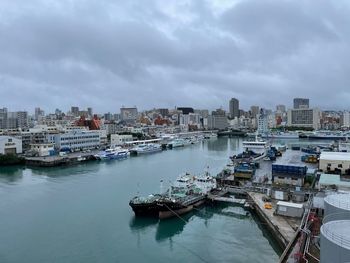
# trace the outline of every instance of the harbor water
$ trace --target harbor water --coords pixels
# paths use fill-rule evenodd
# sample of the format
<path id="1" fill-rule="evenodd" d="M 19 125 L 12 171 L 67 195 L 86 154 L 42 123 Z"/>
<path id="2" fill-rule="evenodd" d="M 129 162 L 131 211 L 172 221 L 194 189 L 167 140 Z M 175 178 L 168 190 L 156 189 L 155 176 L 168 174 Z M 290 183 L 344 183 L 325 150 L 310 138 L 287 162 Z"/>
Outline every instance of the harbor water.
<path id="1" fill-rule="evenodd" d="M 163 180 L 164 188 L 181 173 L 186 172 L 197 174 L 204 172 L 207 166 L 212 174 L 218 173 L 228 162 L 228 157 L 241 151 L 241 139 L 218 138 L 182 148 L 120 160 L 100 162 L 96 161 L 69 167 L 41 168 L 26 168 L 20 167 L 0 168 L 0 263 L 73 262 L 242 262 L 277 262 L 281 252 L 271 236 L 260 221 L 241 207 L 225 204 L 213 207 L 204 207 L 178 218 L 174 218 L 161 221 L 148 218 L 136 218 L 128 204 L 129 200 L 138 193 L 145 195 L 160 191 L 160 181 Z"/>

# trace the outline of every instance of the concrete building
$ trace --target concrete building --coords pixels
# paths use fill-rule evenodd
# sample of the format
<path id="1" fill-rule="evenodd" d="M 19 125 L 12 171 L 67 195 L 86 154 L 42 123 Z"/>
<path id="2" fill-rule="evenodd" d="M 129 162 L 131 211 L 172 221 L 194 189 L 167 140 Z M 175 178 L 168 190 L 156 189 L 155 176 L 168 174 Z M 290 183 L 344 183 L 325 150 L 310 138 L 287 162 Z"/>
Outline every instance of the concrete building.
<path id="1" fill-rule="evenodd" d="M 35 153 L 36 153 L 37 156 L 42 157 L 53 155 L 55 151 L 54 148 L 54 144 L 50 143 L 41 143 L 39 144 L 31 144 L 30 146 L 30 150 Z"/>
<path id="2" fill-rule="evenodd" d="M 122 107 L 121 109 L 120 107 L 121 120 L 124 121 L 134 121 L 136 120 L 138 116 L 138 112 L 136 107 L 132 107 L 128 108 Z"/>
<path id="3" fill-rule="evenodd" d="M 70 149 L 72 151 L 76 151 L 90 149 L 99 148 L 100 146 L 100 135 L 99 131 L 76 130 L 73 130 L 66 133 L 54 135 L 55 141 L 55 148 L 58 150 L 66 149 Z"/>
<path id="4" fill-rule="evenodd" d="M 231 100 L 229 102 L 229 114 L 230 118 L 237 118 L 235 117 L 239 118 L 240 117 L 239 110 L 239 100 L 235 98 L 231 98 Z"/>
<path id="5" fill-rule="evenodd" d="M 7 129 L 7 112 L 8 114 L 7 108 L 3 108 L 1 109 L 0 110 L 0 129 Z"/>
<path id="6" fill-rule="evenodd" d="M 39 107 L 36 107 L 35 110 L 35 117 L 34 117 L 36 121 L 37 121 L 44 117 L 45 116 L 45 112 Z"/>
<path id="7" fill-rule="evenodd" d="M 350 112 L 348 111 L 344 111 L 344 113 L 343 111 L 341 115 L 340 122 L 342 127 L 346 127 L 349 128 L 350 126 Z"/>
<path id="8" fill-rule="evenodd" d="M 93 109 L 90 107 L 87 108 L 87 109 L 89 117 L 92 118 L 93 116 Z"/>
<path id="9" fill-rule="evenodd" d="M 111 145 L 112 147 L 117 146 L 123 145 L 127 142 L 129 142 L 133 141 L 133 136 L 131 135 L 123 135 L 115 134 L 111 134 Z"/>
<path id="10" fill-rule="evenodd" d="M 305 109 L 302 108 L 298 109 L 289 109 L 287 118 L 288 124 L 286 125 L 296 127 L 312 128 L 316 130 L 320 128 L 321 124 L 320 123 L 320 113 L 319 109 L 316 108 L 312 109 Z"/>
<path id="11" fill-rule="evenodd" d="M 342 180 L 341 176 L 338 174 L 326 174 L 322 173 L 324 174 L 320 174 L 320 178 L 317 184 L 317 186 L 320 191 L 323 190 L 331 189 L 334 187 L 335 187 L 339 190 L 345 191 L 349 191 L 350 193 L 350 181 L 346 180 Z"/>
<path id="12" fill-rule="evenodd" d="M 286 106 L 284 105 L 277 105 L 276 107 L 276 111 L 280 113 L 286 112 Z"/>
<path id="13" fill-rule="evenodd" d="M 292 203 L 290 202 L 278 201 L 277 204 L 276 210 L 276 214 L 279 215 L 291 217 L 301 218 L 303 216 L 304 210 L 303 204 Z"/>
<path id="14" fill-rule="evenodd" d="M 268 131 L 268 119 L 266 114 L 264 110 L 262 108 L 257 116 L 258 124 L 257 132 L 261 135 L 262 134 L 266 134 Z"/>
<path id="15" fill-rule="evenodd" d="M 296 109 L 308 109 L 309 107 L 309 99 L 307 98 L 294 98 L 293 103 L 293 108 Z"/>
<path id="16" fill-rule="evenodd" d="M 201 124 L 200 119 L 200 117 L 198 113 L 190 113 L 188 114 L 180 114 L 179 117 L 179 125 L 186 126 L 193 125 L 198 127 L 199 129 Z"/>
<path id="17" fill-rule="evenodd" d="M 327 173 L 333 172 L 335 173 L 346 174 L 350 174 L 350 153 L 346 152 L 321 152 L 321 154 L 319 160 L 319 169 L 324 172 Z"/>
<path id="18" fill-rule="evenodd" d="M 251 116 L 249 117 L 253 118 L 257 118 L 257 114 L 258 115 L 260 111 L 260 107 L 258 106 L 254 106 L 254 105 L 250 107 L 250 112 Z"/>
<path id="19" fill-rule="evenodd" d="M 77 117 L 79 114 L 79 107 L 73 106 L 71 108 L 71 113 L 72 115 Z"/>
<path id="20" fill-rule="evenodd" d="M 22 141 L 19 139 L 14 137 L 8 136 L 0 136 L 0 154 L 18 154 L 22 153 Z"/>
<path id="21" fill-rule="evenodd" d="M 211 115 L 207 117 L 208 123 L 208 129 L 214 129 L 223 130 L 227 129 L 229 125 L 227 117 L 222 115 Z"/>

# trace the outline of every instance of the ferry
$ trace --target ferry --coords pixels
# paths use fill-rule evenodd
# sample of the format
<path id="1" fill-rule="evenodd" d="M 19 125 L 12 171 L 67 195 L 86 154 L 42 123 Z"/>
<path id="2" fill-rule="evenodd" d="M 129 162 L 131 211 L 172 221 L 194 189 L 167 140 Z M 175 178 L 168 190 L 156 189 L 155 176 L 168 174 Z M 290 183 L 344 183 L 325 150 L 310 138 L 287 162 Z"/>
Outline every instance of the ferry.
<path id="1" fill-rule="evenodd" d="M 171 148 L 183 147 L 187 144 L 188 144 L 185 140 L 180 138 L 177 138 L 173 140 L 168 143 L 168 147 Z"/>
<path id="2" fill-rule="evenodd" d="M 158 152 L 162 151 L 162 148 L 160 144 L 152 143 L 148 143 L 150 144 L 142 144 L 138 145 L 130 150 L 131 153 L 134 154 L 138 154 L 136 155 L 142 154 L 146 154 L 151 153 Z"/>
<path id="3" fill-rule="evenodd" d="M 243 141 L 242 144 L 243 148 L 245 152 L 252 151 L 255 153 L 260 154 L 265 154 L 268 146 L 267 142 L 262 140 L 259 141 L 256 136 L 256 138 L 255 141 Z"/>
<path id="4" fill-rule="evenodd" d="M 128 150 L 120 147 L 115 147 L 117 148 L 111 148 L 101 152 L 93 156 L 98 160 L 105 160 L 120 159 L 127 158 L 130 154 Z"/>

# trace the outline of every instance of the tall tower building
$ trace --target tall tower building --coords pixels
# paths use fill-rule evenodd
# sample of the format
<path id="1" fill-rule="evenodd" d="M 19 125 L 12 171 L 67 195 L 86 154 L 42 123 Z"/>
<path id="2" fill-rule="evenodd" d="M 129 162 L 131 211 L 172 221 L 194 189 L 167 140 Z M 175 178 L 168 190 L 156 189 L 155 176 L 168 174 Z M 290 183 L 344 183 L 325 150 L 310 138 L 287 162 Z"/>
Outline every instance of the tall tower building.
<path id="1" fill-rule="evenodd" d="M 7 112 L 8 114 L 7 108 L 2 108 L 4 109 L 0 109 L 0 129 L 6 129 L 7 127 Z"/>
<path id="2" fill-rule="evenodd" d="M 229 114 L 231 118 L 235 118 L 235 117 L 239 118 L 240 117 L 239 110 L 239 100 L 235 98 L 231 98 L 231 100 L 229 102 Z"/>
<path id="3" fill-rule="evenodd" d="M 296 109 L 308 109 L 309 107 L 309 99 L 307 98 L 294 98 L 293 103 L 293 108 Z"/>
<path id="4" fill-rule="evenodd" d="M 260 110 L 259 106 L 251 106 L 250 110 L 251 112 L 251 116 L 252 118 L 256 118 L 257 116 L 258 113 L 259 115 Z"/>

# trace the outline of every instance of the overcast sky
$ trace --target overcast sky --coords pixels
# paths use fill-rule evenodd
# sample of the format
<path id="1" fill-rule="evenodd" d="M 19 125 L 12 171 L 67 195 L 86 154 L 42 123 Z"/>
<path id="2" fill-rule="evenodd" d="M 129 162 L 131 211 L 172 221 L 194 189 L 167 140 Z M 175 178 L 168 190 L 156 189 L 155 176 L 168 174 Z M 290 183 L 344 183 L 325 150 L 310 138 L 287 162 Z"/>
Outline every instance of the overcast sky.
<path id="1" fill-rule="evenodd" d="M 312 105 L 327 109 L 350 109 L 350 2 L 345 0 L 309 0 L 273 0 L 269 1 L 257 0 L 228 1 L 224 0 L 186 0 L 130 1 L 120 0 L 0 0 L 0 107 L 6 106 L 11 110 L 25 109 L 32 112 L 37 105 L 49 111 L 59 108 L 65 111 L 74 105 L 84 108 L 92 105 L 95 112 L 118 112 L 121 106 L 137 106 L 140 110 L 156 107 L 188 106 L 212 109 L 220 107 L 227 108 L 229 99 L 234 96 L 240 100 L 241 108 L 248 109 L 252 104 L 272 108 L 279 103 L 291 105 L 293 97 L 309 97 Z"/>

